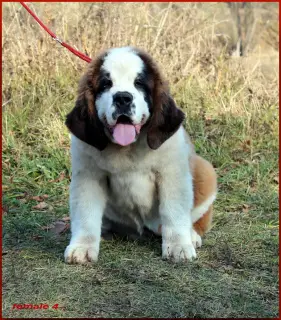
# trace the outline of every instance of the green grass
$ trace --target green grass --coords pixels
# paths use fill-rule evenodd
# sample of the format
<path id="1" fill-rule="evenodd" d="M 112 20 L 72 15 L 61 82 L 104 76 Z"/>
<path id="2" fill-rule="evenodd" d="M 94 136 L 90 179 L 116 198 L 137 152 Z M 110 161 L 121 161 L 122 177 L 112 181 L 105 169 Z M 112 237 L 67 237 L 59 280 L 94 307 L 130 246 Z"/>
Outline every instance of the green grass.
<path id="1" fill-rule="evenodd" d="M 273 118 L 271 126 L 266 126 L 265 120 L 257 120 L 248 126 L 244 118 L 232 115 L 217 116 L 210 119 L 189 107 L 186 102 L 185 109 L 188 114 L 186 126 L 192 137 L 198 153 L 210 160 L 216 168 L 218 175 L 219 192 L 215 207 L 213 228 L 205 237 L 203 247 L 198 250 L 198 259 L 186 265 L 176 265 L 161 260 L 161 243 L 157 238 L 144 241 L 126 241 L 119 239 L 102 242 L 99 262 L 91 266 L 68 266 L 63 261 L 63 253 L 70 237 L 69 233 L 57 236 L 41 228 L 68 214 L 68 191 L 70 170 L 68 133 L 66 129 L 60 130 L 59 137 L 49 128 L 40 127 L 40 122 L 60 123 L 62 129 L 64 115 L 73 105 L 72 97 L 66 100 L 62 93 L 58 93 L 58 97 L 50 91 L 46 104 L 63 97 L 63 104 L 48 112 L 48 120 L 44 113 L 33 113 L 38 103 L 3 115 L 10 133 L 5 136 L 6 142 L 3 152 L 3 179 L 4 191 L 3 200 L 7 213 L 3 218 L 4 225 L 3 234 L 4 243 L 3 270 L 3 316 L 8 317 L 195 317 L 278 317 L 278 188 L 275 179 L 278 174 L 278 145 Z M 46 303 L 51 306 L 57 303 L 66 310 L 11 310 L 13 303 Z M 37 211 L 32 208 L 37 202 L 27 196 L 49 194 L 46 202 L 54 208 L 50 211 Z M 183 105 L 186 91 L 182 89 L 179 105 Z M 58 178 L 61 172 L 65 172 L 65 178 L 56 182 L 49 182 Z M 193 106 L 197 98 L 193 97 Z"/>
<path id="2" fill-rule="evenodd" d="M 177 103 L 186 114 L 185 126 L 193 141 L 198 153 L 214 164 L 218 175 L 218 196 L 215 203 L 213 227 L 203 240 L 203 247 L 197 250 L 198 259 L 190 263 L 177 265 L 161 259 L 161 241 L 156 238 L 129 240 L 117 238 L 111 241 L 102 241 L 99 262 L 88 266 L 65 265 L 62 254 L 70 239 L 70 231 L 57 235 L 43 228 L 69 214 L 68 199 L 71 174 L 68 131 L 64 124 L 65 115 L 74 106 L 77 84 L 86 64 L 40 34 L 36 25 L 32 26 L 28 16 L 18 9 L 19 4 L 6 4 L 3 25 L 3 151 L 2 155 L 3 177 L 3 316 L 7 318 L 16 317 L 117 317 L 264 318 L 279 317 L 278 301 L 279 230 L 278 181 L 278 52 L 265 46 L 269 25 L 279 25 L 274 19 L 277 11 L 273 8 L 270 24 L 265 25 L 266 17 L 259 21 L 263 37 L 255 35 L 261 42 L 263 54 L 258 55 L 253 44 L 248 57 L 232 58 L 227 55 L 224 47 L 213 37 L 213 33 L 228 33 L 230 26 L 215 22 L 214 14 L 219 7 L 222 21 L 229 15 L 226 4 L 186 4 L 181 7 L 171 6 L 169 10 L 151 14 L 152 7 L 145 4 L 127 4 L 115 6 L 108 4 L 85 5 L 81 4 L 57 4 L 50 6 L 38 3 L 34 5 L 44 20 L 54 24 L 57 33 L 83 49 L 84 45 L 93 57 L 101 48 L 130 43 L 150 51 L 159 32 L 158 44 L 152 54 L 162 67 L 171 83 L 171 89 Z M 14 303 L 25 304 L 49 304 L 48 310 L 11 310 Z M 30 197 L 45 194 L 49 196 L 45 201 L 49 207 L 41 211 L 33 207 L 38 203 Z M 55 303 L 66 309 L 51 309 Z M 271 35 L 270 41 L 278 44 L 278 39 Z M 114 30 L 110 24 L 114 19 L 116 24 Z M 168 12 L 166 20 L 162 20 L 164 12 Z M 109 28 L 103 26 L 102 19 Z M 187 41 L 182 41 L 184 33 Z"/>

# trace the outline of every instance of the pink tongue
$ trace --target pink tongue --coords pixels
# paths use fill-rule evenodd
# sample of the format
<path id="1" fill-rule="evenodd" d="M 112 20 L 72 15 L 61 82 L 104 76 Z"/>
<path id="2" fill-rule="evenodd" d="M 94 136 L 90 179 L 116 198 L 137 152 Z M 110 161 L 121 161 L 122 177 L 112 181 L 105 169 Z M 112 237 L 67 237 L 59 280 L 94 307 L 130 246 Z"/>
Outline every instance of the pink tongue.
<path id="1" fill-rule="evenodd" d="M 116 125 L 113 130 L 113 136 L 116 142 L 121 145 L 124 146 L 131 144 L 133 142 L 134 142 L 136 135 L 136 131 L 134 126 L 130 124 L 122 124 L 120 123 Z"/>

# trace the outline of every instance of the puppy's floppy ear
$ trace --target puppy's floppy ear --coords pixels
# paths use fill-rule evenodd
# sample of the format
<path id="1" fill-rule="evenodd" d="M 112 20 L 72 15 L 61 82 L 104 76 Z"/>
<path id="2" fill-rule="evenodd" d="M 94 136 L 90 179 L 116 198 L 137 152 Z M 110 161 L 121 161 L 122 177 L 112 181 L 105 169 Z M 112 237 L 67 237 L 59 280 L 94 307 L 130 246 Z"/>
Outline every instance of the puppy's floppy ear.
<path id="1" fill-rule="evenodd" d="M 147 73 L 151 76 L 151 86 L 153 89 L 153 98 L 152 115 L 149 124 L 147 134 L 147 140 L 148 144 L 151 149 L 157 149 L 168 139 L 177 131 L 184 119 L 184 113 L 179 109 L 177 107 L 174 101 L 171 97 L 169 93 L 169 88 L 167 83 L 164 79 L 157 65 L 149 55 L 140 49 L 134 48 L 134 49 L 143 61 L 147 69 Z"/>
<path id="2" fill-rule="evenodd" d="M 97 112 L 94 103 L 94 94 L 87 85 L 87 80 L 85 75 L 80 84 L 79 95 L 74 108 L 71 112 L 67 115 L 65 123 L 71 133 L 81 140 L 88 144 L 93 146 L 101 151 L 106 147 L 108 143 L 108 139 L 105 134 L 103 125 L 97 116 Z"/>
<path id="3" fill-rule="evenodd" d="M 150 148 L 154 150 L 158 148 L 178 130 L 183 121 L 185 117 L 184 113 L 178 108 L 169 93 L 168 88 L 162 89 L 156 94 L 156 98 L 154 104 L 152 117 L 150 123 L 148 130 L 147 141 Z"/>

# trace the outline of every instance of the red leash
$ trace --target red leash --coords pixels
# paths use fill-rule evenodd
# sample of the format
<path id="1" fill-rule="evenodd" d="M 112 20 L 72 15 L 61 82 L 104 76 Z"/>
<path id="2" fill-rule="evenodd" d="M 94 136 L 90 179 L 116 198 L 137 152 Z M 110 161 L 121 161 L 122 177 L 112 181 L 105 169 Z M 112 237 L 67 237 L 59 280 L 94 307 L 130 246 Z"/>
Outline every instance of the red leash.
<path id="1" fill-rule="evenodd" d="M 66 43 L 61 40 L 50 30 L 49 30 L 47 26 L 42 23 L 42 22 L 36 15 L 24 2 L 20 2 L 20 3 L 33 17 L 40 25 L 52 38 L 54 40 L 61 44 L 62 46 L 66 48 L 74 54 L 83 60 L 89 63 L 92 59 L 86 55 L 78 51 Z"/>

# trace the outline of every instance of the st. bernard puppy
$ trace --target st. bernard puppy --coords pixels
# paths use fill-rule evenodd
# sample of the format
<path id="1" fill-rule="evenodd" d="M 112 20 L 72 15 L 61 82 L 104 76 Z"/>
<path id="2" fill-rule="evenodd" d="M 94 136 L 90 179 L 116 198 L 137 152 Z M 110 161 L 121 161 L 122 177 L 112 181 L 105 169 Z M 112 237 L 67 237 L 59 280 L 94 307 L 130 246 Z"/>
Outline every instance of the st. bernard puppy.
<path id="1" fill-rule="evenodd" d="M 80 82 L 79 93 L 74 109 L 67 115 L 66 124 L 72 134 L 71 142 L 72 176 L 70 188 L 71 240 L 65 251 L 65 262 L 80 264 L 98 260 L 102 227 L 110 228 L 110 221 L 136 228 L 140 234 L 145 227 L 162 236 L 162 257 L 176 262 L 190 260 L 196 257 L 196 247 L 201 245 L 201 236 L 209 229 L 212 216 L 212 204 L 216 196 L 216 174 L 211 164 L 197 155 L 183 126 L 184 114 L 176 105 L 169 93 L 169 89 L 158 68 L 150 56 L 138 49 L 130 47 L 109 49 L 91 62 L 87 71 Z"/>

